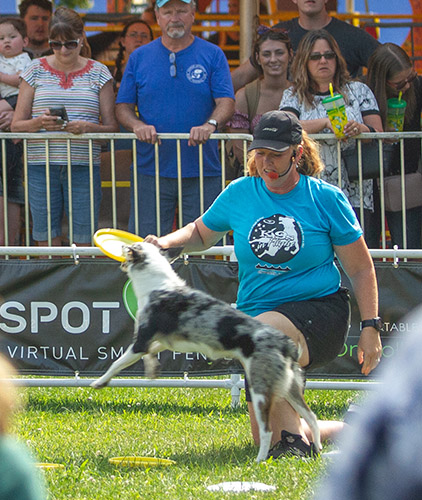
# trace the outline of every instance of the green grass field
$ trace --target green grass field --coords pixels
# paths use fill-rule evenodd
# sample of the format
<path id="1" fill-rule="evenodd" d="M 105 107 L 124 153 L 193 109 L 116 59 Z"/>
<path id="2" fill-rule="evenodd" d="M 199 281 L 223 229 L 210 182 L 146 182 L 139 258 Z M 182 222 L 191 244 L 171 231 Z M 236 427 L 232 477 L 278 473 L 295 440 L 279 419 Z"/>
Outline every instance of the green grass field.
<path id="1" fill-rule="evenodd" d="M 240 407 L 232 410 L 229 391 L 220 389 L 138 388 L 107 388 L 101 391 L 84 388 L 33 388 L 22 390 L 25 406 L 14 421 L 14 433 L 29 446 L 38 461 L 59 463 L 65 466 L 62 470 L 43 471 L 52 499 L 93 500 L 125 499 L 187 500 L 231 498 L 304 500 L 313 496 L 317 483 L 327 468 L 327 461 L 321 458 L 304 462 L 292 457 L 256 465 L 257 449 L 252 443 L 247 412 L 243 393 Z M 305 399 L 320 419 L 341 419 L 350 402 L 358 397 L 357 393 L 342 391 L 307 391 Z M 108 458 L 121 455 L 152 456 L 175 459 L 176 464 L 166 467 L 136 468 L 119 467 L 109 464 Z M 227 481 L 256 481 L 276 486 L 276 492 L 253 492 L 233 494 L 207 491 L 206 486 Z"/>

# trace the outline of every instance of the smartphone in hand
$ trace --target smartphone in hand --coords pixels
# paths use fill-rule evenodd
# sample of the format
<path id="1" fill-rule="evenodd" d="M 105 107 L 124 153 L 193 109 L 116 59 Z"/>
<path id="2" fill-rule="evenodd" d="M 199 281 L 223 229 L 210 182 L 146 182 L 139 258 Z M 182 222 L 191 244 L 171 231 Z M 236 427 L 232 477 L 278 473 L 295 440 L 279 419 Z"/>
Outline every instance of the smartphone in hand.
<path id="1" fill-rule="evenodd" d="M 56 116 L 58 117 L 57 122 L 59 124 L 63 124 L 68 122 L 69 120 L 66 109 L 64 106 L 57 106 L 53 107 L 49 108 L 50 113 L 52 116 Z"/>

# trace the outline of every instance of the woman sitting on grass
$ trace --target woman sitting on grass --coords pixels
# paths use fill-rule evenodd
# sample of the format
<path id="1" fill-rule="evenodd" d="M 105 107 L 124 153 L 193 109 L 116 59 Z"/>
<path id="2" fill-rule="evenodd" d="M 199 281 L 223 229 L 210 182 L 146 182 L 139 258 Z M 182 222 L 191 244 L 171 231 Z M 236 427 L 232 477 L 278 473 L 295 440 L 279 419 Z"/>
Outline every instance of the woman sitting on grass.
<path id="1" fill-rule="evenodd" d="M 150 235 L 144 240 L 163 248 L 182 247 L 185 252 L 201 251 L 214 245 L 229 231 L 233 231 L 235 250 L 239 265 L 238 309 L 280 330 L 294 340 L 300 351 L 299 364 L 306 370 L 325 365 L 334 360 L 343 349 L 350 327 L 350 297 L 347 289 L 341 286 L 340 273 L 335 263 L 335 254 L 351 281 L 362 319 L 362 329 L 357 351 L 363 374 L 368 375 L 379 363 L 382 350 L 379 329 L 377 284 L 373 262 L 362 235 L 362 231 L 350 203 L 340 189 L 317 178 L 324 168 L 316 144 L 302 129 L 300 122 L 292 113 L 272 111 L 264 114 L 255 129 L 248 164 L 249 176 L 235 180 L 220 194 L 209 209 L 199 218 L 178 231 L 159 238 Z M 297 412 L 286 400 L 280 400 L 271 405 L 270 417 L 273 445 L 268 457 L 278 458 L 283 455 L 312 456 L 315 452 Z M 331 438 L 339 429 L 339 422 L 325 422 L 321 432 L 321 439 Z M 250 396 L 246 391 L 253 436 L 256 443 L 259 439 L 258 428 Z"/>

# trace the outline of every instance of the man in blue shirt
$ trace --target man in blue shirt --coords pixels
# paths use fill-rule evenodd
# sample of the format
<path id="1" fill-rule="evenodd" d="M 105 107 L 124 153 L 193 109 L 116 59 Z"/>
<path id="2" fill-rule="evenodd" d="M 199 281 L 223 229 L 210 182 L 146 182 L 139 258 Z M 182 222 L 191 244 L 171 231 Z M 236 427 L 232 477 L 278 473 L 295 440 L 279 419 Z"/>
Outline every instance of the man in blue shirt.
<path id="1" fill-rule="evenodd" d="M 195 2 L 188 0 L 158 0 L 156 4 L 157 21 L 162 31 L 162 37 L 136 50 L 129 59 L 117 97 L 117 117 L 122 126 L 134 132 L 141 143 L 137 143 L 138 199 L 138 215 L 132 207 L 128 230 L 144 235 L 149 234 L 166 234 L 172 230 L 176 206 L 179 197 L 178 174 L 183 178 L 181 183 L 183 225 L 195 219 L 209 206 L 221 190 L 221 171 L 217 141 L 208 141 L 209 137 L 232 116 L 234 109 L 234 96 L 228 64 L 222 50 L 212 44 L 194 36 L 191 31 L 195 14 Z M 181 140 L 179 165 L 176 140 L 158 140 L 158 133 L 189 133 L 189 140 Z M 199 145 L 203 145 L 203 169 L 204 183 L 202 208 L 200 192 L 200 150 Z M 158 142 L 159 194 L 155 177 L 157 170 L 154 145 Z M 157 218 L 156 195 L 160 198 L 160 216 Z"/>

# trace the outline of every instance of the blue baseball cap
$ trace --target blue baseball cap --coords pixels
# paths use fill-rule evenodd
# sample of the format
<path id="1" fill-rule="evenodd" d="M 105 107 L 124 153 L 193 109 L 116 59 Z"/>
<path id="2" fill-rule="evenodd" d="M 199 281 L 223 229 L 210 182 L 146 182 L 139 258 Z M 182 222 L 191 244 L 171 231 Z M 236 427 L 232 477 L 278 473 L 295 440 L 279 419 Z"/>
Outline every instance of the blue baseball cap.
<path id="1" fill-rule="evenodd" d="M 158 0 L 156 1 L 156 5 L 159 9 L 171 0 Z M 191 3 L 191 0 L 180 0 L 183 2 L 189 4 Z"/>

